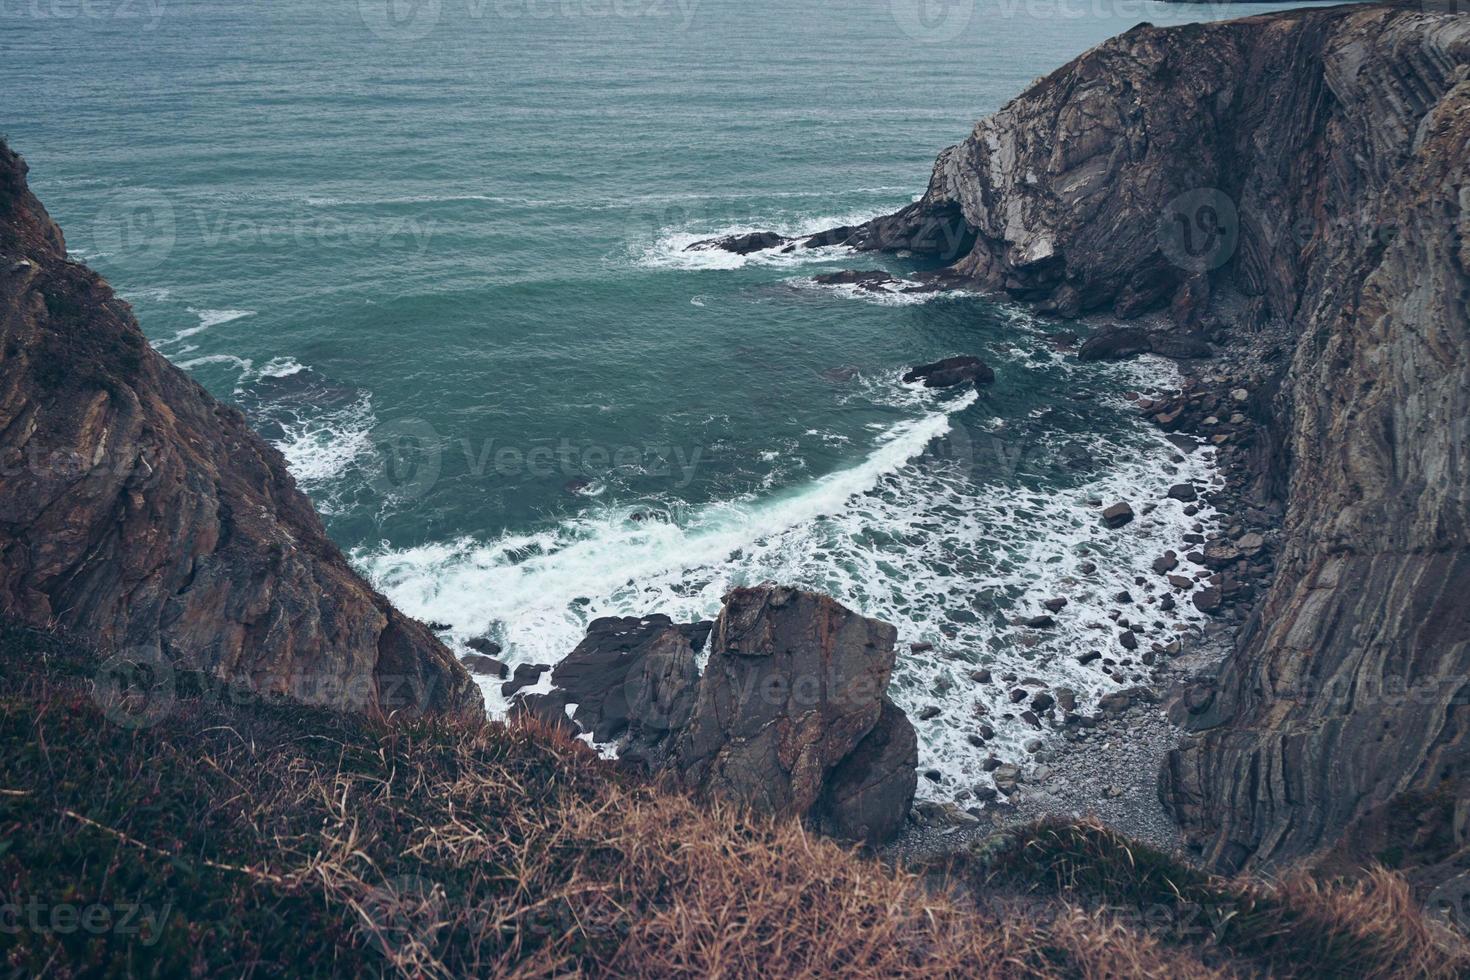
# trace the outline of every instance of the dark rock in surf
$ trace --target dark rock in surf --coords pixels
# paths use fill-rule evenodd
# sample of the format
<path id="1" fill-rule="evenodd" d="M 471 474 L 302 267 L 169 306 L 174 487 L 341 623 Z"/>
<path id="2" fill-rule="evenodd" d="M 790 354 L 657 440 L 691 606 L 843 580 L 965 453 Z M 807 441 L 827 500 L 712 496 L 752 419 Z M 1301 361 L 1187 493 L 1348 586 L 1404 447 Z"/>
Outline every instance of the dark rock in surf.
<path id="1" fill-rule="evenodd" d="M 968 382 L 987 384 L 994 381 L 995 373 L 980 358 L 968 355 L 961 355 L 943 359 L 933 363 L 916 366 L 905 374 L 902 379 L 904 383 L 922 382 L 927 388 L 944 388 Z"/>
<path id="2" fill-rule="evenodd" d="M 508 698 L 525 688 L 537 684 L 542 674 L 552 669 L 551 665 L 541 664 L 520 664 L 515 667 L 510 680 L 501 685 L 502 695 Z"/>
<path id="3" fill-rule="evenodd" d="M 774 232 L 765 231 L 701 240 L 686 246 L 685 251 L 697 251 L 720 250 L 745 255 L 778 247 L 793 240 Z"/>
<path id="4" fill-rule="evenodd" d="M 917 783 L 917 739 L 909 720 L 884 695 L 895 660 L 896 630 L 887 624 L 859 616 L 825 595 L 764 584 L 730 591 L 716 623 L 678 624 L 661 615 L 595 620 L 581 644 L 552 671 L 553 696 L 521 696 L 519 710 L 560 726 L 555 710 L 575 704 L 570 722 L 599 742 L 615 744 L 622 762 L 673 775 L 681 785 L 702 794 L 738 801 L 764 812 L 805 817 L 822 831 L 875 844 L 895 833 L 907 814 Z M 694 653 L 708 642 L 712 648 L 702 677 Z M 534 682 L 535 676 L 518 668 L 515 682 Z"/>
<path id="5" fill-rule="evenodd" d="M 502 651 L 502 645 L 484 637 L 477 637 L 466 641 L 465 645 L 474 651 L 487 657 L 497 657 Z"/>
<path id="6" fill-rule="evenodd" d="M 1147 330 L 1134 327 L 1105 328 L 1083 342 L 1076 355 L 1082 361 L 1122 360 L 1142 354 L 1151 353 L 1175 359 L 1210 358 L 1215 352 L 1205 340 L 1185 334 L 1168 331 Z"/>
<path id="7" fill-rule="evenodd" d="M 509 676 L 509 666 L 496 658 L 484 655 L 471 653 L 461 658 L 461 663 L 474 674 L 491 676 L 504 680 Z"/>
<path id="8" fill-rule="evenodd" d="M 813 277 L 813 281 L 821 285 L 851 285 L 870 292 L 890 292 L 904 285 L 902 281 L 888 273 L 877 270 L 846 270 L 838 272 L 823 274 Z"/>

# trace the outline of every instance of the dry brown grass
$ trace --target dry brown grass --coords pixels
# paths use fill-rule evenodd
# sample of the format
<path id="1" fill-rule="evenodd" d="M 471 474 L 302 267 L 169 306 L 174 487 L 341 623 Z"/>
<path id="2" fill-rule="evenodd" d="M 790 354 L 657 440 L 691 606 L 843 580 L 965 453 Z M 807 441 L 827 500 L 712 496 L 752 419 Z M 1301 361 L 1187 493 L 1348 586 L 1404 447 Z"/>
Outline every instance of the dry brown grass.
<path id="1" fill-rule="evenodd" d="M 558 976 L 1137 977 L 1201 978 L 1272 972 L 1304 975 L 1290 948 L 1307 933 L 1284 933 L 1269 963 L 1225 942 L 1185 941 L 1131 915 L 1126 904 L 1078 883 L 1119 880 L 1115 845 L 1067 850 L 1087 835 L 1044 848 L 1023 840 L 989 865 L 982 895 L 891 869 L 808 833 L 799 823 L 750 817 L 630 779 L 556 732 L 536 727 L 392 725 L 279 703 L 224 703 L 180 679 L 181 699 L 166 719 L 151 727 L 128 732 L 102 721 L 87 691 L 87 658 L 46 638 L 10 631 L 0 646 L 0 889 L 80 904 L 126 900 L 170 908 L 158 936 L 86 936 L 34 930 L 0 935 L 0 961 L 13 971 L 73 975 L 242 975 Z M 1274 901 L 1303 921 L 1333 924 L 1322 936 L 1347 937 L 1390 977 L 1442 975 L 1400 884 L 1377 875 L 1357 892 L 1328 892 L 1301 882 L 1277 888 Z"/>
<path id="2" fill-rule="evenodd" d="M 1366 869 L 1358 878 L 1324 881 L 1299 871 L 1274 880 L 1246 877 L 1229 879 L 1211 875 L 1168 855 L 1127 839 L 1094 821 L 1045 820 L 1001 834 L 947 870 L 981 890 L 1010 890 L 1104 908 L 1172 946 L 1190 948 L 1207 960 L 1227 962 L 1241 972 L 1287 977 L 1365 977 L 1446 978 L 1470 976 L 1470 953 L 1461 937 L 1425 917 L 1404 879 L 1380 867 Z"/>

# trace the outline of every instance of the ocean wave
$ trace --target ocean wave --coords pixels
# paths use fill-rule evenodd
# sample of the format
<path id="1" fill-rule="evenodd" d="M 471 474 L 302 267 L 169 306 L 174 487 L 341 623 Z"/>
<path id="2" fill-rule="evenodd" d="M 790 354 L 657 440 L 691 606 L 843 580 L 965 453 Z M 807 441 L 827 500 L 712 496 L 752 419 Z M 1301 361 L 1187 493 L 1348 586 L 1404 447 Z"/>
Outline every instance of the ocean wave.
<path id="1" fill-rule="evenodd" d="M 288 356 L 276 356 L 257 368 L 243 370 L 236 394 L 257 430 L 282 454 L 292 475 L 322 513 L 330 516 L 342 510 L 340 495 L 348 491 L 340 477 L 372 451 L 371 435 L 378 422 L 370 391 L 333 382 L 317 371 Z"/>
<path id="2" fill-rule="evenodd" d="M 822 292 L 877 305 L 894 307 L 917 306 L 936 301 L 959 299 L 973 299 L 977 294 L 971 291 L 954 289 L 921 292 L 903 292 L 904 287 L 915 287 L 924 285 L 916 280 L 897 279 L 891 286 L 876 290 L 848 283 L 838 284 L 819 283 L 813 277 L 799 277 L 788 281 L 789 285 L 801 290 Z"/>
<path id="3" fill-rule="evenodd" d="M 743 255 L 718 249 L 688 250 L 689 246 L 703 240 L 772 230 L 788 238 L 810 235 L 836 227 L 860 224 L 890 212 L 893 208 L 880 208 L 840 215 L 816 215 L 766 221 L 749 220 L 717 227 L 689 227 L 644 229 L 635 225 L 630 236 L 629 250 L 635 264 L 643 268 L 700 271 L 733 270 L 753 265 L 783 268 L 840 260 L 858 254 L 847 246 L 829 246 L 781 251 L 784 246 Z M 648 240 L 647 230 L 652 232 L 652 241 Z"/>
<path id="4" fill-rule="evenodd" d="M 577 645 L 590 619 L 600 615 L 660 611 L 683 616 L 706 616 L 716 611 L 733 575 L 785 578 L 796 569 L 780 558 L 788 535 L 807 524 L 844 511 L 949 429 L 951 414 L 973 405 L 978 396 L 972 391 L 928 415 L 894 425 L 861 463 L 763 499 L 751 495 L 684 513 L 676 502 L 643 501 L 603 508 L 536 535 L 509 535 L 490 543 L 468 538 L 399 551 L 357 551 L 353 559 L 381 589 L 410 614 L 451 624 L 460 641 L 492 631 L 514 662 L 554 662 Z M 500 705 L 496 691 L 486 692 L 492 706 Z"/>
<path id="5" fill-rule="evenodd" d="M 978 401 L 973 390 L 959 399 L 873 377 L 892 403 L 926 407 L 921 416 L 885 429 L 861 463 L 785 491 L 724 501 L 687 511 L 675 501 L 610 505 L 542 531 L 486 542 L 471 537 L 404 550 L 359 549 L 353 560 L 376 585 L 411 615 L 452 624 L 455 643 L 488 633 L 503 645 L 510 662 L 556 662 L 579 642 L 590 618 L 662 612 L 683 620 L 713 616 L 731 586 L 773 580 L 825 591 L 849 606 L 897 625 L 901 648 L 890 693 L 919 728 L 921 766 L 940 773 L 940 784 L 923 781 L 923 793 L 941 796 L 988 780 L 981 763 L 987 752 L 1018 760 L 1028 739 L 1055 737 L 1026 725 L 1006 695 L 1012 684 L 976 684 L 969 676 L 978 666 L 1073 689 L 1090 700 L 1144 673 L 1133 655 L 1122 650 L 1110 616 L 1123 589 L 1136 598 L 1123 612 L 1139 627 L 1142 648 L 1199 627 L 1205 618 L 1186 601 L 1164 614 L 1155 603 L 1169 588 L 1150 567 L 1164 550 L 1187 551 L 1183 535 L 1216 519 L 1207 504 L 1192 518 L 1165 491 L 1174 482 L 1213 483 L 1213 452 L 1204 448 L 1182 458 L 1158 431 L 1124 423 L 1113 436 L 1073 435 L 1099 475 L 1060 492 L 1052 483 L 1023 478 L 1032 464 L 1055 462 L 1057 448 L 1038 436 L 1018 446 L 1005 419 L 959 417 Z M 1174 369 L 1164 361 L 1100 367 L 1118 384 L 1167 385 Z M 1099 522 L 1099 503 L 1133 500 L 1138 516 L 1125 532 L 1110 532 Z M 1032 631 L 1011 623 L 1044 611 L 1040 603 L 1057 596 L 1069 599 L 1052 630 Z M 1092 648 L 1119 664 L 1111 677 L 1101 661 L 1082 665 L 1076 655 Z M 985 751 L 969 743 L 982 718 L 996 730 Z M 486 683 L 487 704 L 504 711 L 497 684 Z M 910 643 L 932 643 L 931 651 L 911 653 Z M 936 716 L 918 721 L 924 708 L 938 708 Z"/>
<path id="6" fill-rule="evenodd" d="M 199 309 L 187 307 L 187 311 L 198 318 L 198 323 L 194 326 L 178 330 L 170 337 L 158 340 L 153 343 L 154 348 L 172 358 L 181 357 L 197 348 L 191 345 L 175 349 L 170 349 L 175 345 L 219 325 L 254 315 L 254 310 L 216 309 Z M 201 358 L 180 364 L 181 367 L 198 366 L 205 363 L 225 363 Z M 241 360 L 247 371 L 250 362 Z M 168 295 L 168 290 L 161 290 L 162 297 Z"/>

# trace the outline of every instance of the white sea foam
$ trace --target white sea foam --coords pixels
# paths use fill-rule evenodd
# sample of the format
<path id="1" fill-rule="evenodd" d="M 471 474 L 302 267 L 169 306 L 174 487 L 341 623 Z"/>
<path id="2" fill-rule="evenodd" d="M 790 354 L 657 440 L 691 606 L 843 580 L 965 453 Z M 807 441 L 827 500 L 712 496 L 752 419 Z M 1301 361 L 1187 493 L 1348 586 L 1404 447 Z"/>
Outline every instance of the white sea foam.
<path id="1" fill-rule="evenodd" d="M 257 312 L 253 310 L 225 309 L 196 309 L 189 306 L 188 311 L 198 316 L 200 321 L 200 328 L 205 329 L 253 315 Z"/>
<path id="2" fill-rule="evenodd" d="M 609 509 L 534 535 L 511 535 L 486 543 L 469 538 L 402 551 L 359 552 L 353 557 L 372 579 L 410 614 L 451 624 L 462 640 L 492 630 L 514 662 L 556 661 L 578 643 L 590 618 L 616 613 L 664 611 L 677 616 L 707 616 L 718 609 L 720 598 L 733 582 L 768 578 L 794 579 L 803 560 L 800 551 L 788 552 L 791 536 L 812 523 L 842 513 L 950 428 L 949 414 L 973 404 L 977 397 L 972 391 L 935 412 L 894 426 L 860 464 L 763 499 L 748 497 L 712 505 L 677 520 L 645 504 Z M 486 691 L 493 706 L 499 704 L 497 692 Z M 634 510 L 648 516 L 639 522 L 630 518 Z"/>
<path id="3" fill-rule="evenodd" d="M 162 302 L 168 299 L 171 295 L 171 290 L 164 287 L 154 287 L 135 290 L 120 291 L 119 295 L 129 302 L 144 301 Z M 80 257 L 75 251 L 68 253 L 74 258 Z"/>
<path id="4" fill-rule="evenodd" d="M 259 377 L 279 378 L 288 377 L 307 370 L 307 368 L 289 356 L 273 358 L 262 367 L 259 373 Z"/>
<path id="5" fill-rule="evenodd" d="M 356 401 L 335 410 L 285 419 L 280 422 L 283 435 L 273 443 L 282 453 L 292 474 L 326 514 L 334 513 L 336 508 L 327 490 L 330 483 L 340 476 L 355 462 L 371 452 L 371 434 L 377 422 L 370 395 L 364 392 Z"/>
<path id="6" fill-rule="evenodd" d="M 400 551 L 359 551 L 353 558 L 378 586 L 413 616 L 450 623 L 457 642 L 490 632 L 513 662 L 554 662 L 575 647 L 591 617 L 659 612 L 686 619 L 712 616 L 731 586 L 773 579 L 826 591 L 854 608 L 899 626 L 900 654 L 891 693 L 920 729 L 922 767 L 940 771 L 941 785 L 921 780 L 923 793 L 942 796 L 987 779 L 980 764 L 987 751 L 1018 760 L 1028 739 L 1054 737 L 1027 726 L 1006 696 L 1011 684 L 978 685 L 967 676 L 978 666 L 1075 689 L 1086 701 L 1130 681 L 1142 668 L 1121 666 L 1120 632 L 1108 615 L 1124 588 L 1137 600 L 1125 610 L 1145 648 L 1201 625 L 1203 618 L 1186 599 L 1165 615 L 1155 604 L 1168 588 L 1149 566 L 1166 548 L 1184 554 L 1183 535 L 1197 523 L 1208 528 L 1215 515 L 1204 503 L 1193 519 L 1164 494 L 1172 482 L 1213 480 L 1212 451 L 1203 448 L 1175 463 L 1176 450 L 1156 431 L 1135 425 L 1116 439 L 1094 438 L 1087 448 L 1103 476 L 1062 493 L 1046 485 L 1027 490 L 1012 468 L 1047 446 L 1011 446 L 1008 421 L 994 418 L 952 428 L 950 415 L 976 403 L 976 393 L 937 403 L 932 392 L 875 378 L 859 384 L 855 398 L 885 393 L 891 404 L 925 407 L 923 416 L 886 429 L 862 463 L 786 491 L 712 504 L 687 515 L 636 505 L 647 519 L 632 521 L 633 507 L 612 507 L 534 534 L 514 534 L 489 542 L 468 538 Z M 1087 367 L 1139 388 L 1171 382 L 1174 368 L 1165 361 Z M 1131 499 L 1139 516 L 1125 531 L 1109 531 L 1100 524 L 1098 504 Z M 1051 630 L 1027 631 L 1009 620 L 1042 613 L 1041 603 L 1057 595 L 1070 600 Z M 968 744 L 983 715 L 997 735 L 984 752 Z M 1093 648 L 1120 665 L 1110 678 L 1099 663 L 1079 664 L 1077 655 Z M 504 711 L 497 683 L 485 686 L 492 712 Z M 912 654 L 912 642 L 932 642 L 934 651 Z M 922 708 L 938 707 L 938 716 L 918 722 Z"/>
<path id="7" fill-rule="evenodd" d="M 792 267 L 837 260 L 857 254 L 847 246 L 828 246 L 816 248 L 797 248 L 787 252 L 784 245 L 744 255 L 717 249 L 689 250 L 689 246 L 703 240 L 747 234 L 760 231 L 773 231 L 789 238 L 797 238 L 841 226 L 857 225 L 889 212 L 891 208 L 880 209 L 838 216 L 814 216 L 768 221 L 751 220 L 715 228 L 684 227 L 660 229 L 651 242 L 635 233 L 629 246 L 636 264 L 645 268 L 705 271 L 731 270 L 753 265 Z"/>
<path id="8" fill-rule="evenodd" d="M 248 376 L 253 369 L 253 360 L 228 354 L 213 354 L 185 360 L 177 363 L 181 369 L 189 370 L 204 366 L 216 364 L 227 364 L 236 367 L 239 371 L 242 378 Z"/>
<path id="9" fill-rule="evenodd" d="M 223 310 L 188 308 L 188 312 L 195 315 L 198 319 L 197 325 L 179 330 L 171 337 L 156 342 L 154 346 L 160 350 L 164 349 L 219 325 L 254 315 L 256 311 L 227 309 Z M 178 356 L 182 351 L 164 351 Z"/>
<path id="10" fill-rule="evenodd" d="M 915 280 L 900 279 L 879 289 L 865 288 L 852 283 L 834 284 L 817 283 L 812 277 L 801 277 L 789 281 L 790 285 L 799 289 L 825 292 L 846 298 L 883 306 L 897 307 L 921 305 L 939 300 L 948 300 L 960 298 L 974 298 L 975 292 L 963 290 L 940 290 L 924 292 L 903 292 L 903 288 L 923 285 Z"/>

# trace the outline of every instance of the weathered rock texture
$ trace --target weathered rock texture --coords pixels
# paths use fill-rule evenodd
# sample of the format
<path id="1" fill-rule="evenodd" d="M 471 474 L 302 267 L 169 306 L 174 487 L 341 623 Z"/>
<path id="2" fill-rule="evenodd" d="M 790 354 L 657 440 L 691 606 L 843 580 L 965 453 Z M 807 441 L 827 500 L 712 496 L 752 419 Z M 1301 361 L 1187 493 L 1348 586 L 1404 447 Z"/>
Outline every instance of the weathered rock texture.
<path id="1" fill-rule="evenodd" d="M 619 759 L 651 771 L 659 771 L 671 763 L 678 734 L 688 725 L 694 706 L 699 678 L 696 656 L 709 636 L 711 624 L 675 624 L 666 616 L 658 614 L 646 617 L 610 617 L 593 620 L 583 641 L 551 671 L 552 692 L 521 697 L 523 709 L 547 722 L 591 734 L 595 742 L 617 744 Z"/>
<path id="2" fill-rule="evenodd" d="M 149 347 L 129 308 L 96 273 L 67 260 L 62 234 L 26 186 L 24 162 L 0 143 L 0 490 L 0 612 L 29 625 L 64 627 L 106 652 L 137 648 L 265 690 L 366 709 L 459 713 L 478 710 L 481 698 L 467 674 L 424 626 L 402 615 L 353 572 L 288 473 L 282 456 L 252 433 L 239 412 L 220 403 Z"/>
<path id="3" fill-rule="evenodd" d="M 851 753 L 878 722 L 895 658 L 896 629 L 888 624 L 860 616 L 826 596 L 784 588 L 736 588 L 727 597 L 713 634 L 711 650 L 691 723 L 679 746 L 679 763 L 688 784 L 717 795 L 752 802 L 772 812 L 807 813 L 815 806 L 829 773 Z"/>
<path id="4" fill-rule="evenodd" d="M 858 248 L 900 247 L 941 256 L 952 243 L 971 243 L 948 271 L 1065 317 L 1094 312 L 1128 318 L 1155 311 L 1173 323 L 1171 332 L 1116 335 L 1096 347 L 1156 346 L 1171 333 L 1194 342 L 1199 327 L 1226 345 L 1267 324 L 1282 328 L 1294 350 L 1250 404 L 1263 435 L 1251 451 L 1263 491 L 1289 495 L 1279 576 L 1246 627 L 1207 707 L 1192 716 L 1199 733 L 1170 757 L 1161 787 L 1166 800 L 1213 863 L 1226 868 L 1275 864 L 1334 848 L 1345 856 L 1392 840 L 1378 855 L 1435 876 L 1470 853 L 1470 222 L 1470 15 L 1436 12 L 1430 4 L 1309 9 L 1165 30 L 1142 25 L 1076 59 L 979 124 L 968 140 L 941 153 L 922 201 L 861 228 L 836 230 Z"/>
<path id="5" fill-rule="evenodd" d="M 522 696 L 516 708 L 616 746 L 621 760 L 655 771 L 666 771 L 687 788 L 706 795 L 738 801 L 762 812 L 801 816 L 835 837 L 877 843 L 894 835 L 907 815 L 916 791 L 917 738 L 911 723 L 885 695 L 895 660 L 895 628 L 858 615 L 825 595 L 765 584 L 732 590 L 711 633 L 709 624 L 680 625 L 663 616 L 594 620 L 584 641 L 554 669 L 552 692 Z M 709 659 L 701 677 L 694 656 L 709 636 Z"/>

